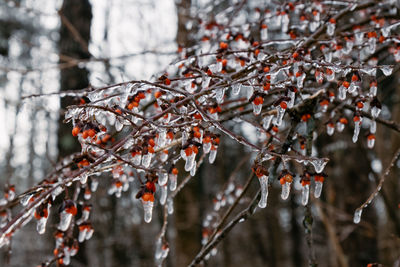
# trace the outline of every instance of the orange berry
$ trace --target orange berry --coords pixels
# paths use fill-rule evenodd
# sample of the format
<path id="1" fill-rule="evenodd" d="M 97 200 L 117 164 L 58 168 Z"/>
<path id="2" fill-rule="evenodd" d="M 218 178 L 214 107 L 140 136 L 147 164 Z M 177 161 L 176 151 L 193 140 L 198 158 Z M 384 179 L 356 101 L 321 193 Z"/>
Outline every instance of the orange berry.
<path id="1" fill-rule="evenodd" d="M 330 102 L 326 99 L 325 99 L 320 102 L 320 106 L 330 105 L 329 104 Z"/>
<path id="2" fill-rule="evenodd" d="M 75 137 L 79 134 L 80 130 L 80 128 L 78 127 L 74 127 L 72 131 L 72 135 Z"/>
<path id="3" fill-rule="evenodd" d="M 270 67 L 269 66 L 265 66 L 267 67 L 264 67 L 263 71 L 265 72 L 269 72 L 270 71 Z"/>
<path id="4" fill-rule="evenodd" d="M 270 90 L 271 86 L 269 82 L 267 83 L 263 86 L 264 91 L 266 91 Z"/>
<path id="5" fill-rule="evenodd" d="M 203 143 L 207 143 L 211 142 L 211 137 L 209 136 L 207 136 L 203 138 Z"/>
<path id="6" fill-rule="evenodd" d="M 283 100 L 280 104 L 280 106 L 282 109 L 286 109 L 287 107 L 287 103 L 284 101 Z"/>
<path id="7" fill-rule="evenodd" d="M 162 93 L 161 91 L 156 91 L 154 94 L 155 98 L 157 98 L 161 97 Z"/>
<path id="8" fill-rule="evenodd" d="M 155 146 L 155 142 L 153 138 L 151 138 L 151 140 L 150 138 L 148 142 L 151 147 L 154 147 Z"/>
<path id="9" fill-rule="evenodd" d="M 228 49 L 228 44 L 224 42 L 220 42 L 220 48 L 224 50 Z"/>
<path id="10" fill-rule="evenodd" d="M 71 206 L 65 208 L 65 211 L 68 213 L 73 215 L 74 217 L 77 213 L 77 209 L 75 205 L 71 205 Z"/>
<path id="11" fill-rule="evenodd" d="M 85 139 L 88 137 L 88 130 L 85 130 L 82 134 L 82 138 Z"/>
<path id="12" fill-rule="evenodd" d="M 195 154 L 198 154 L 198 150 L 197 146 L 193 146 L 192 149 Z"/>
<path id="13" fill-rule="evenodd" d="M 185 152 L 186 156 L 190 156 L 193 152 L 192 148 L 190 147 L 189 147 L 185 149 Z"/>
<path id="14" fill-rule="evenodd" d="M 151 193 L 144 193 L 142 196 L 142 200 L 145 201 L 149 201 L 154 202 L 154 195 Z"/>
<path id="15" fill-rule="evenodd" d="M 171 131 L 167 133 L 167 138 L 172 140 L 174 137 L 173 131 L 172 133 Z"/>
<path id="16" fill-rule="evenodd" d="M 343 85 L 345 88 L 349 88 L 350 85 L 348 81 L 344 81 L 343 84 Z"/>
<path id="17" fill-rule="evenodd" d="M 155 154 L 155 151 L 153 147 L 149 146 L 148 147 L 148 152 L 153 154 L 154 152 Z"/>
<path id="18" fill-rule="evenodd" d="M 264 104 L 263 103 L 264 99 L 262 98 L 264 97 L 258 96 L 254 99 L 253 103 L 256 105 Z"/>
<path id="19" fill-rule="evenodd" d="M 354 74 L 352 76 L 352 81 L 354 82 L 358 81 L 358 76 Z"/>
<path id="20" fill-rule="evenodd" d="M 96 131 L 93 129 L 89 129 L 88 131 L 87 129 L 88 136 L 93 137 L 96 135 Z"/>
<path id="21" fill-rule="evenodd" d="M 178 169 L 177 168 L 173 168 L 172 170 L 172 174 L 177 175 L 178 173 Z"/>
<path id="22" fill-rule="evenodd" d="M 348 124 L 348 120 L 345 118 L 343 117 L 339 119 L 339 122 L 343 124 Z"/>
<path id="23" fill-rule="evenodd" d="M 197 131 L 195 132 L 194 132 L 193 136 L 196 138 L 200 138 L 201 137 L 201 133 Z"/>

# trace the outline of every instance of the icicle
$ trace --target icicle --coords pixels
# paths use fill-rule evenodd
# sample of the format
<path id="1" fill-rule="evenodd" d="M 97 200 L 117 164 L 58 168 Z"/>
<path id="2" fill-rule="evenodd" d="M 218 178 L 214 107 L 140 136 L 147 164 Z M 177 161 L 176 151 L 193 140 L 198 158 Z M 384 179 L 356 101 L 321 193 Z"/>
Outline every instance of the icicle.
<path id="1" fill-rule="evenodd" d="M 268 177 L 264 175 L 260 177 L 259 176 L 259 180 L 261 188 L 261 197 L 259 202 L 258 205 L 260 208 L 264 208 L 267 206 L 268 188 Z"/>
<path id="2" fill-rule="evenodd" d="M 278 105 L 277 108 L 277 115 L 275 123 L 278 126 L 280 126 L 282 122 L 285 112 L 286 109 L 282 108 L 281 105 Z"/>
<path id="3" fill-rule="evenodd" d="M 152 153 L 148 153 L 142 156 L 142 165 L 146 168 L 148 168 L 150 166 L 152 155 Z"/>
<path id="4" fill-rule="evenodd" d="M 166 184 L 167 184 L 168 180 L 168 174 L 164 172 L 161 172 L 158 177 L 158 183 L 161 187 L 162 186 Z"/>
<path id="5" fill-rule="evenodd" d="M 167 208 L 168 214 L 171 214 L 169 215 L 173 214 L 174 211 L 173 200 L 172 198 L 168 198 L 167 201 Z"/>
<path id="6" fill-rule="evenodd" d="M 141 154 L 139 153 L 137 153 L 137 155 L 136 153 L 134 157 L 133 155 L 132 162 L 135 166 L 136 165 L 140 165 L 140 164 L 142 160 Z"/>
<path id="7" fill-rule="evenodd" d="M 358 224 L 361 220 L 362 210 L 363 212 L 362 208 L 358 208 L 358 210 L 357 208 L 354 214 L 353 222 L 356 224 Z"/>
<path id="8" fill-rule="evenodd" d="M 170 173 L 169 176 L 170 185 L 170 189 L 171 191 L 175 191 L 177 186 L 177 175 L 172 173 Z"/>
<path id="9" fill-rule="evenodd" d="M 161 162 L 163 162 L 167 161 L 168 157 L 168 150 L 165 150 L 161 152 L 160 158 Z"/>
<path id="10" fill-rule="evenodd" d="M 160 238 L 158 238 L 156 242 L 155 257 L 156 259 L 160 259 L 162 254 L 162 239 Z"/>
<path id="11" fill-rule="evenodd" d="M 328 162 L 323 159 L 314 159 L 316 160 L 311 160 L 311 164 L 312 164 L 314 168 L 317 173 L 321 173 L 324 169 L 325 165 L 326 166 L 327 163 Z"/>
<path id="12" fill-rule="evenodd" d="M 376 132 L 376 121 L 372 120 L 370 124 L 370 132 L 373 134 L 377 133 Z"/>
<path id="13" fill-rule="evenodd" d="M 288 91 L 288 96 L 290 99 L 288 103 L 287 102 L 287 107 L 290 108 L 292 108 L 294 106 L 295 100 L 295 92 L 291 90 Z"/>
<path id="14" fill-rule="evenodd" d="M 327 33 L 329 36 L 333 36 L 335 29 L 335 25 L 336 27 L 335 23 L 328 22 L 327 29 Z"/>
<path id="15" fill-rule="evenodd" d="M 347 91 L 346 87 L 345 87 L 342 85 L 341 85 L 338 90 L 338 98 L 341 100 L 345 100 L 346 98 L 346 91 Z"/>
<path id="16" fill-rule="evenodd" d="M 196 165 L 197 165 L 196 161 L 194 161 L 192 168 L 190 171 L 190 175 L 193 177 L 195 174 L 197 169 Z"/>
<path id="17" fill-rule="evenodd" d="M 371 38 L 368 40 L 369 48 L 369 53 L 371 54 L 375 53 L 376 49 L 376 38 Z"/>
<path id="18" fill-rule="evenodd" d="M 388 76 L 392 74 L 393 68 L 392 66 L 386 65 L 387 66 L 383 66 L 382 65 L 381 70 L 385 76 Z"/>
<path id="19" fill-rule="evenodd" d="M 335 128 L 333 123 L 328 123 L 327 126 L 327 133 L 330 137 L 331 136 L 334 134 Z"/>
<path id="20" fill-rule="evenodd" d="M 333 81 L 335 78 L 335 72 L 331 69 L 328 68 L 326 71 L 326 77 L 328 81 Z"/>
<path id="21" fill-rule="evenodd" d="M 241 90 L 242 84 L 240 83 L 235 83 L 237 84 L 233 84 L 232 87 L 233 90 L 232 91 L 233 95 L 238 95 L 240 92 L 240 88 Z"/>
<path id="22" fill-rule="evenodd" d="M 152 214 L 153 206 L 154 205 L 153 201 L 149 200 L 143 200 L 142 198 L 142 203 L 144 211 L 144 221 L 147 223 L 151 222 L 152 218 Z"/>
<path id="23" fill-rule="evenodd" d="M 273 115 L 269 115 L 265 117 L 264 116 L 262 123 L 263 123 L 263 127 L 265 130 L 269 130 L 268 129 L 270 126 L 271 122 L 274 117 Z"/>
<path id="24" fill-rule="evenodd" d="M 167 195 L 167 186 L 166 184 L 162 186 L 160 186 L 161 190 L 160 200 L 160 204 L 163 205 L 166 203 Z"/>
<path id="25" fill-rule="evenodd" d="M 305 77 L 306 79 L 306 75 L 307 74 L 303 73 L 301 75 L 297 77 L 297 87 L 299 88 L 303 88 Z"/>
<path id="26" fill-rule="evenodd" d="M 372 149 L 374 147 L 375 141 L 375 136 L 372 134 L 370 134 L 367 138 L 367 145 L 369 149 Z"/>
<path id="27" fill-rule="evenodd" d="M 88 178 L 88 174 L 89 173 L 85 172 L 81 174 L 80 177 L 80 183 L 82 184 L 86 184 Z"/>
<path id="28" fill-rule="evenodd" d="M 315 181 L 314 197 L 317 198 L 319 198 L 322 192 L 323 184 L 323 182 L 321 181 Z"/>
<path id="29" fill-rule="evenodd" d="M 345 126 L 345 124 L 340 122 L 337 123 L 337 128 L 338 132 L 342 132 L 344 130 Z"/>
<path id="30" fill-rule="evenodd" d="M 60 217 L 60 224 L 59 222 L 58 229 L 61 231 L 66 231 L 68 228 L 71 222 L 73 216 L 72 214 L 67 212 L 65 210 L 61 212 Z"/>
<path id="31" fill-rule="evenodd" d="M 168 255 L 169 251 L 169 247 L 167 245 L 163 245 L 162 247 L 162 251 L 161 258 L 165 259 Z"/>
<path id="32" fill-rule="evenodd" d="M 356 82 L 351 82 L 349 88 L 348 87 L 348 92 L 352 94 L 354 92 L 355 92 L 358 87 L 355 83 Z"/>
<path id="33" fill-rule="evenodd" d="M 222 103 L 223 101 L 224 96 L 225 92 L 225 88 L 219 88 L 221 89 L 216 89 L 215 94 L 216 99 L 217 103 Z"/>
<path id="34" fill-rule="evenodd" d="M 192 169 L 195 162 L 195 159 L 196 155 L 193 151 L 189 156 L 186 157 L 185 170 L 186 171 L 190 171 Z"/>
<path id="35" fill-rule="evenodd" d="M 361 125 L 361 119 L 358 121 L 353 122 L 355 123 L 354 130 L 353 138 L 352 139 L 353 143 L 356 143 L 357 142 L 360 131 Z"/>
<path id="36" fill-rule="evenodd" d="M 286 200 L 288 198 L 290 191 L 291 186 L 291 182 L 286 182 L 282 184 L 281 198 L 284 200 Z"/>
<path id="37" fill-rule="evenodd" d="M 286 33 L 287 31 L 288 33 L 289 22 L 289 18 L 288 14 L 284 14 L 283 16 L 282 14 L 282 21 L 281 19 L 282 27 L 282 32 Z"/>
<path id="38" fill-rule="evenodd" d="M 253 103 L 252 106 L 253 104 L 253 111 L 254 115 L 259 115 L 261 113 L 262 109 L 262 104 L 259 104 L 257 105 Z"/>
<path id="39" fill-rule="evenodd" d="M 371 109 L 371 114 L 373 118 L 377 118 L 379 115 L 381 111 L 381 109 L 376 106 L 373 106 Z"/>
<path id="40" fill-rule="evenodd" d="M 122 122 L 121 123 L 119 118 L 117 118 L 115 122 L 115 128 L 117 132 L 121 131 L 123 127 L 124 126 Z"/>
<path id="41" fill-rule="evenodd" d="M 166 135 L 167 137 L 166 130 L 164 129 L 160 131 L 158 135 L 157 141 L 157 145 L 160 147 L 161 147 L 165 146 L 166 140 Z"/>
<path id="42" fill-rule="evenodd" d="M 307 205 L 309 198 L 309 184 L 305 184 L 307 185 L 302 186 L 302 205 L 305 206 Z"/>
<path id="43" fill-rule="evenodd" d="M 212 146 L 211 142 L 203 142 L 203 150 L 205 154 L 208 154 L 210 151 Z"/>
<path id="44" fill-rule="evenodd" d="M 82 227 L 82 228 L 81 230 L 81 226 L 80 226 L 78 238 L 78 242 L 81 243 L 86 239 L 87 230 L 86 227 Z"/>
<path id="45" fill-rule="evenodd" d="M 370 88 L 370 93 L 369 91 L 370 97 L 375 97 L 377 93 L 377 87 L 374 83 Z"/>
<path id="46" fill-rule="evenodd" d="M 268 39 L 268 29 L 269 28 L 265 27 L 261 29 L 261 40 L 265 41 L 266 40 Z"/>
<path id="47" fill-rule="evenodd" d="M 26 206 L 30 201 L 33 196 L 33 194 L 28 194 L 21 198 L 20 203 L 23 205 L 21 206 Z"/>
<path id="48" fill-rule="evenodd" d="M 361 45 L 363 44 L 364 32 L 358 32 L 356 33 L 355 34 L 355 41 L 356 45 Z"/>
<path id="49" fill-rule="evenodd" d="M 36 228 L 39 234 L 44 234 L 46 229 L 46 225 L 48 217 L 41 217 L 41 218 L 37 220 L 37 228 Z"/>
<path id="50" fill-rule="evenodd" d="M 209 163 L 212 164 L 213 164 L 216 158 L 217 153 L 217 149 L 213 146 L 212 146 L 209 157 Z"/>
<path id="51" fill-rule="evenodd" d="M 97 179 L 91 179 L 91 188 L 90 188 L 92 192 L 95 192 L 97 189 L 99 183 Z"/>

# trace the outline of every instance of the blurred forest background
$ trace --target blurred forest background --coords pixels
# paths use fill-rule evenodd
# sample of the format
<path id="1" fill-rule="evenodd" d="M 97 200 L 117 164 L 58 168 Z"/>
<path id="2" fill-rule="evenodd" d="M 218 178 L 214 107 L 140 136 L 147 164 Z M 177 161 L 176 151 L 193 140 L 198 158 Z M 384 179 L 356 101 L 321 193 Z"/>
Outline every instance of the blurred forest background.
<path id="1" fill-rule="evenodd" d="M 64 107 L 74 100 L 67 97 L 60 101 L 57 96 L 22 100 L 23 96 L 105 85 L 135 79 L 147 79 L 164 70 L 173 59 L 179 45 L 190 46 L 194 44 L 190 32 L 195 31 L 197 11 L 206 10 L 211 15 L 233 4 L 228 0 L 211 1 L 203 0 L 118 0 L 113 1 L 65 0 L 0 0 L 0 128 L 0 187 L 4 188 L 7 184 L 16 184 L 16 192 L 22 192 L 39 181 L 54 167 L 54 163 L 64 156 L 81 149 L 71 135 L 71 125 L 62 124 Z M 399 133 L 380 126 L 377 135 L 377 143 L 372 151 L 351 142 L 352 130 L 346 129 L 343 133 L 319 138 L 318 150 L 331 160 L 324 171 L 329 174 L 321 199 L 312 201 L 314 249 L 319 266 L 365 266 L 369 263 L 377 262 L 390 266 L 400 263 L 400 197 L 399 191 L 400 161 L 387 178 L 383 190 L 371 206 L 364 210 L 362 221 L 357 225 L 353 223 L 353 211 L 365 200 L 376 186 L 376 181 L 400 145 Z M 209 260 L 208 266 L 306 266 L 308 258 L 303 222 L 305 209 L 301 204 L 299 190 L 286 201 L 279 199 L 280 189 L 278 184 L 270 193 L 268 208 L 259 211 L 246 222 L 238 225 L 218 247 L 218 253 Z M 92 221 L 95 231 L 93 238 L 82 245 L 78 256 L 73 258 L 70 266 L 154 266 L 154 244 L 162 222 L 162 213 L 156 206 L 153 222 L 145 225 L 138 214 L 142 213 L 134 199 L 135 192 L 125 194 L 119 199 L 107 195 L 107 186 L 100 184 L 99 189 L 92 197 L 93 210 Z M 226 187 L 228 180 L 241 185 L 247 178 L 251 163 L 242 146 L 225 138 L 214 165 L 204 163 L 194 178 L 178 196 L 167 234 L 170 245 L 170 253 L 165 266 L 186 266 L 201 248 L 203 221 L 209 214 L 217 218 L 222 214 L 213 210 L 213 199 Z M 16 234 L 9 249 L 1 249 L 0 266 L 30 266 L 39 264 L 51 256 L 54 245 L 51 229 L 43 236 L 37 235 L 35 223 L 31 223 Z M 384 90 L 380 98 L 384 106 L 382 117 L 400 122 L 400 103 L 399 71 L 391 76 L 381 78 L 380 85 Z M 243 8 L 253 9 L 263 5 L 264 1 L 247 1 Z M 260 185 L 254 180 L 250 190 L 256 192 Z M 241 162 L 240 169 L 235 170 L 236 164 Z M 49 225 L 57 224 L 54 217 Z M 385 54 L 378 59 L 384 63 Z"/>

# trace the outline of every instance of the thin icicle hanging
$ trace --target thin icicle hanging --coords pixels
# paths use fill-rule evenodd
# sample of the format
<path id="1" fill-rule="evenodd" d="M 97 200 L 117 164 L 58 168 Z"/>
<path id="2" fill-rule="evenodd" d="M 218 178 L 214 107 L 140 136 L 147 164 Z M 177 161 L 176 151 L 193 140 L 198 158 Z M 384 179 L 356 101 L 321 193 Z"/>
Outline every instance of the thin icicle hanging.
<path id="1" fill-rule="evenodd" d="M 64 200 L 62 207 L 61 206 L 60 221 L 58 227 L 58 229 L 62 231 L 66 231 L 68 229 L 72 219 L 72 217 L 76 215 L 77 213 L 77 209 L 75 203 L 71 200 L 66 200 L 65 202 Z"/>
<path id="2" fill-rule="evenodd" d="M 268 172 L 267 168 L 263 166 L 261 164 L 254 167 L 253 168 L 253 172 L 255 173 L 259 180 L 261 188 L 261 197 L 259 202 L 258 205 L 260 208 L 264 208 L 267 206 L 268 190 Z"/>
<path id="3" fill-rule="evenodd" d="M 147 223 L 151 222 L 152 218 L 152 214 L 154 203 L 154 195 L 151 193 L 144 193 L 141 198 L 142 203 L 144 211 L 144 221 Z"/>
<path id="4" fill-rule="evenodd" d="M 169 173 L 170 189 L 171 191 L 175 191 L 175 190 L 177 186 L 177 180 L 178 170 L 177 168 L 173 168 L 170 174 Z"/>
<path id="5" fill-rule="evenodd" d="M 370 133 L 369 135 L 368 133 L 367 140 L 367 145 L 369 149 L 372 149 L 374 147 L 375 141 L 376 138 L 374 134 Z"/>
<path id="6" fill-rule="evenodd" d="M 293 175 L 287 171 L 285 171 L 281 173 L 280 183 L 282 186 L 281 198 L 285 201 L 288 197 L 290 193 L 291 184 L 293 180 Z"/>
<path id="7" fill-rule="evenodd" d="M 253 101 L 253 111 L 254 115 L 258 115 L 260 114 L 262 109 L 262 105 L 264 100 L 262 96 L 257 96 Z"/>
<path id="8" fill-rule="evenodd" d="M 315 185 L 314 192 L 314 196 L 315 198 L 319 198 L 322 192 L 323 184 L 326 175 L 324 174 L 317 174 L 315 175 L 314 176 Z"/>
<path id="9" fill-rule="evenodd" d="M 363 212 L 362 208 L 358 208 L 358 210 L 357 208 L 354 214 L 353 222 L 356 224 L 360 223 L 361 220 L 362 210 Z"/>
<path id="10" fill-rule="evenodd" d="M 354 132 L 352 140 L 354 144 L 355 143 L 357 142 L 361 127 L 362 119 L 362 117 L 358 115 L 355 115 L 353 119 L 354 123 Z"/>

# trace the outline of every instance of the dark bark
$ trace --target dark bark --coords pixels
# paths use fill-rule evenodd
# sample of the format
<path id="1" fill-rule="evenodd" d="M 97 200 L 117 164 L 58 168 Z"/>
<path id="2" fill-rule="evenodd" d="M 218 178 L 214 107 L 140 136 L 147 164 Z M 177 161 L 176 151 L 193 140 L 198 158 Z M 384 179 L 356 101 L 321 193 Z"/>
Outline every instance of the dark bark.
<path id="1" fill-rule="evenodd" d="M 60 31 L 60 38 L 58 43 L 60 63 L 65 63 L 65 59 L 86 59 L 90 58 L 90 54 L 88 50 L 88 45 L 90 38 L 90 30 L 92 18 L 92 11 L 90 2 L 87 0 L 64 0 L 62 7 L 59 13 L 61 24 Z M 76 66 L 68 68 L 64 68 L 60 70 L 60 91 L 73 90 L 85 88 L 89 86 L 88 69 Z M 72 153 L 80 151 L 80 146 L 76 139 L 71 134 L 72 127 L 71 124 L 63 124 L 63 114 L 62 112 L 59 121 L 58 138 L 58 147 L 59 159 Z M 87 265 L 88 261 L 85 251 L 85 244 L 81 244 L 78 254 L 75 260 L 83 265 Z M 62 111 L 69 105 L 73 104 L 76 100 L 69 98 L 62 98 L 60 105 Z"/>
<path id="2" fill-rule="evenodd" d="M 62 7 L 59 13 L 61 22 L 59 43 L 58 43 L 60 59 L 60 63 L 65 63 L 65 58 L 82 59 L 89 59 L 90 57 L 87 46 L 90 39 L 90 31 L 92 16 L 91 3 L 87 0 L 64 0 Z M 88 87 L 89 83 L 88 73 L 88 69 L 76 66 L 68 68 L 64 68 L 60 70 L 60 91 L 80 89 Z M 59 157 L 63 157 L 72 153 L 80 150 L 80 146 L 76 139 L 71 134 L 71 125 L 62 123 L 63 115 L 61 115 L 60 120 L 58 134 L 58 145 Z M 70 98 L 61 98 L 61 108 L 62 110 L 69 105 L 73 104 L 74 100 Z"/>

